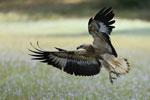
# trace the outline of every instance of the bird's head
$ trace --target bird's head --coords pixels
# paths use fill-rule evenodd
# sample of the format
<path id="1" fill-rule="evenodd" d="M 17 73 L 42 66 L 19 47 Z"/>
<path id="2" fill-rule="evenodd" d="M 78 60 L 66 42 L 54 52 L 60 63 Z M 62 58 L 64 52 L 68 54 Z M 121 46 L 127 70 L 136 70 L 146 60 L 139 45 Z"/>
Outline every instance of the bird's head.
<path id="1" fill-rule="evenodd" d="M 83 44 L 79 45 L 76 49 L 78 50 L 79 49 L 83 49 L 87 50 L 89 48 L 90 44 Z"/>
<path id="2" fill-rule="evenodd" d="M 98 30 L 99 30 L 100 26 L 99 23 L 92 18 L 90 18 L 88 25 L 89 33 L 94 32 Z"/>

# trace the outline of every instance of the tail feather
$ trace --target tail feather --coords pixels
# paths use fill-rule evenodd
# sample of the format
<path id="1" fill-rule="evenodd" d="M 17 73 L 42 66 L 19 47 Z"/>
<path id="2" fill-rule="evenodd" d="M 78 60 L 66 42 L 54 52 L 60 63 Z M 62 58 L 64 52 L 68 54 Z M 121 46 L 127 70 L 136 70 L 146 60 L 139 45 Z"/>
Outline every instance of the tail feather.
<path id="1" fill-rule="evenodd" d="M 110 69 L 108 70 L 114 73 L 122 75 L 128 73 L 130 69 L 130 66 L 126 58 L 117 58 L 114 56 L 109 54 L 105 54 L 104 56 L 103 54 L 103 59 L 110 65 L 109 68 L 106 69 Z M 104 66 L 107 67 L 109 66 Z"/>
<path id="2" fill-rule="evenodd" d="M 129 72 L 130 68 L 129 64 L 127 60 L 128 59 L 122 58 L 124 59 L 116 58 L 114 60 L 107 62 L 110 64 L 112 64 L 110 65 L 116 67 L 113 69 L 113 73 L 114 72 L 121 74 L 125 74 Z"/>

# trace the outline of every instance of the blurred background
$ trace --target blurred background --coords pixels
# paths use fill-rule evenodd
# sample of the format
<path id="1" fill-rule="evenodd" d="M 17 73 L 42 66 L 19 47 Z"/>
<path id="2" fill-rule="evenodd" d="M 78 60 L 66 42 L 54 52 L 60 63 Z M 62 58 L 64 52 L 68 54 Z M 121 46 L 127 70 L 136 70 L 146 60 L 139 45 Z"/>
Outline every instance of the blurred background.
<path id="1" fill-rule="evenodd" d="M 150 1 L 148 0 L 112 0 L 114 1 L 110 0 L 0 0 L 0 6 L 1 18 L 5 17 L 5 20 L 13 21 L 16 20 L 35 20 L 53 18 L 59 18 L 74 17 L 72 18 L 81 17 L 87 17 L 92 15 L 96 13 L 100 9 L 104 7 L 113 7 L 113 8 L 117 14 L 116 15 L 117 17 L 128 18 L 138 18 L 146 20 L 150 20 L 150 14 L 149 10 L 150 6 Z"/>
<path id="2" fill-rule="evenodd" d="M 150 76 L 150 6 L 150 0 L 0 0 L 0 72 L 0 100 L 47 100 L 149 100 L 150 98 Z M 128 75 L 122 76 L 115 81 L 113 86 L 109 83 L 108 74 L 103 67 L 100 74 L 93 77 L 77 77 L 69 75 L 55 68 L 40 63 L 36 61 L 32 61 L 30 56 L 28 55 L 29 53 L 28 48 L 32 49 L 30 43 L 31 41 L 36 48 L 36 43 L 38 40 L 41 47 L 47 50 L 56 50 L 52 47 L 58 47 L 70 50 L 74 50 L 79 45 L 83 43 L 92 43 L 93 39 L 88 33 L 87 25 L 90 17 L 94 17 L 97 12 L 104 7 L 112 7 L 115 14 L 116 23 L 114 24 L 116 28 L 112 31 L 111 40 L 113 45 L 118 53 L 119 57 L 124 57 L 129 59 L 131 70 Z"/>

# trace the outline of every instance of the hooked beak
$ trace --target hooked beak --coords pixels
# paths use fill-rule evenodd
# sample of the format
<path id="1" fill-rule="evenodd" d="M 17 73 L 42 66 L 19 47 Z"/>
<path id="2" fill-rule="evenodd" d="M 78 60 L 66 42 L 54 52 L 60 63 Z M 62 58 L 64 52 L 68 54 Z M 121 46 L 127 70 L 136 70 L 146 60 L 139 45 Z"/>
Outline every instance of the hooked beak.
<path id="1" fill-rule="evenodd" d="M 81 46 L 79 46 L 75 49 L 77 50 L 83 47 Z"/>

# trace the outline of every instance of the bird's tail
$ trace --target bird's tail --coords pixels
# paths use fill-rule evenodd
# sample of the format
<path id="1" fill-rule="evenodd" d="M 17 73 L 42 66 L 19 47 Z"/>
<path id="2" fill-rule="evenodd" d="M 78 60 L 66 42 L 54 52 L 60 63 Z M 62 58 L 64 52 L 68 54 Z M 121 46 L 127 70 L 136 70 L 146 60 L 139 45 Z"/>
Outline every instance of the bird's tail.
<path id="1" fill-rule="evenodd" d="M 130 69 L 130 66 L 127 60 L 128 59 L 122 58 L 123 59 L 119 58 L 117 58 L 114 56 L 109 54 L 105 54 L 102 56 L 105 61 L 105 63 L 104 67 L 108 67 L 106 69 L 111 72 L 121 75 L 128 73 Z"/>

